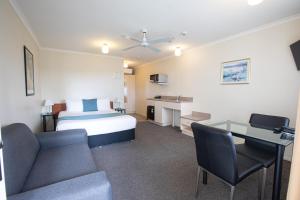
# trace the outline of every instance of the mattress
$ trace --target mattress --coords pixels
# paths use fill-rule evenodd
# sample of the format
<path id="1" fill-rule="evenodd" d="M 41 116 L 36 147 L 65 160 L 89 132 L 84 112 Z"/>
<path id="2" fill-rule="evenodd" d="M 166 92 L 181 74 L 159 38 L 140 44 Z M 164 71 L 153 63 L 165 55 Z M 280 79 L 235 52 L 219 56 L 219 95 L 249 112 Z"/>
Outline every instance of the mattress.
<path id="1" fill-rule="evenodd" d="M 82 112 L 73 112 L 63 111 L 59 113 L 57 125 L 56 129 L 57 131 L 73 129 L 85 129 L 89 137 L 95 135 L 112 133 L 126 130 L 135 129 L 137 123 L 136 118 L 129 115 L 124 115 L 122 114 L 118 115 L 116 111 L 112 110 L 104 111 Z M 106 116 L 98 118 L 97 116 L 101 116 L 102 114 Z"/>

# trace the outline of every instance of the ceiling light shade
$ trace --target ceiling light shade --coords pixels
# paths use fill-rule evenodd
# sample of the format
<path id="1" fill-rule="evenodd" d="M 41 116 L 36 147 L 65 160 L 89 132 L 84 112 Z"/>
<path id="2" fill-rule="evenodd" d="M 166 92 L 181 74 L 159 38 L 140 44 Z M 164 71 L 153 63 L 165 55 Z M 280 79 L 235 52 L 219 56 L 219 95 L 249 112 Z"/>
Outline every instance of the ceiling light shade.
<path id="1" fill-rule="evenodd" d="M 263 0 L 248 0 L 248 4 L 251 6 L 254 6 L 259 4 L 263 2 Z"/>
<path id="2" fill-rule="evenodd" d="M 104 54 L 108 54 L 109 52 L 109 48 L 108 43 L 107 45 L 106 43 L 102 45 L 102 53 Z"/>
<path id="3" fill-rule="evenodd" d="M 128 68 L 128 63 L 126 62 L 124 62 L 123 66 L 124 68 Z"/>
<path id="4" fill-rule="evenodd" d="M 182 51 L 180 47 L 176 47 L 174 52 L 175 56 L 181 56 L 182 55 Z"/>

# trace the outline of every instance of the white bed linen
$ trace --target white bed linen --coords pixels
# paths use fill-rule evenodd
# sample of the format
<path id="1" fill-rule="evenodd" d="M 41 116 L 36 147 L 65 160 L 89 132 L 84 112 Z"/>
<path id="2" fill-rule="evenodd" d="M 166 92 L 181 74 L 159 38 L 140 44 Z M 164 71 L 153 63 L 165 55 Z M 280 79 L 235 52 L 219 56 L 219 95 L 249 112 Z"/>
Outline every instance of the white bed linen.
<path id="1" fill-rule="evenodd" d="M 77 129 L 86 129 L 88 136 L 117 132 L 136 128 L 136 118 L 133 117 L 129 115 L 122 115 L 118 116 L 103 118 L 96 119 L 78 120 L 58 120 L 57 126 L 56 129 L 58 131 L 62 130 Z M 97 114 L 112 113 L 116 113 L 116 111 L 112 110 L 106 110 L 108 111 L 104 111 L 82 112 L 73 112 L 63 111 L 59 113 L 59 118 L 62 117 L 75 116 L 90 115 Z"/>

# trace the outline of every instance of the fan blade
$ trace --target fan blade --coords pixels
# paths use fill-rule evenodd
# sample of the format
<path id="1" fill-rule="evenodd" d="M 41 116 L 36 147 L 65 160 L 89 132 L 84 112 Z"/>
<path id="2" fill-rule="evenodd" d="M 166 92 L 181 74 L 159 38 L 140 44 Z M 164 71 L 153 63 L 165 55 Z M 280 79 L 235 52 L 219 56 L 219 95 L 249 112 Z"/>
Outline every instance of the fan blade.
<path id="1" fill-rule="evenodd" d="M 136 42 L 141 43 L 142 41 L 136 38 L 130 37 L 129 38 L 129 39 Z"/>
<path id="2" fill-rule="evenodd" d="M 157 48 L 152 46 L 147 46 L 146 48 L 152 49 L 151 50 L 156 52 L 159 53 L 160 51 L 161 50 Z"/>
<path id="3" fill-rule="evenodd" d="M 152 44 L 161 43 L 168 43 L 172 42 L 173 38 L 174 37 L 166 37 L 162 38 L 154 39 L 147 41 Z"/>
<path id="4" fill-rule="evenodd" d="M 126 51 L 140 46 L 140 44 L 136 45 L 135 45 L 125 48 L 126 49 L 122 49 L 122 51 Z"/>
<path id="5" fill-rule="evenodd" d="M 142 40 L 132 37 L 128 35 L 124 35 L 126 34 L 122 35 L 122 37 L 128 40 L 130 40 L 140 43 L 142 42 Z"/>

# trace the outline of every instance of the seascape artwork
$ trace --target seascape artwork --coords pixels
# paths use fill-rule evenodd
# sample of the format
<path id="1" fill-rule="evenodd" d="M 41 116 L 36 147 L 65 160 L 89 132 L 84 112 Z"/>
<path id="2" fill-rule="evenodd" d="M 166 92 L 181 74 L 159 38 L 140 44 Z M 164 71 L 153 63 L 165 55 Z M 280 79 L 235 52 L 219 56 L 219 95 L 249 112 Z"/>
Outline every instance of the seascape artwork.
<path id="1" fill-rule="evenodd" d="M 239 60 L 227 62 L 222 63 L 221 76 L 221 83 L 224 84 L 234 84 L 249 83 L 249 77 L 250 63 L 250 59 L 242 59 L 244 60 Z"/>

